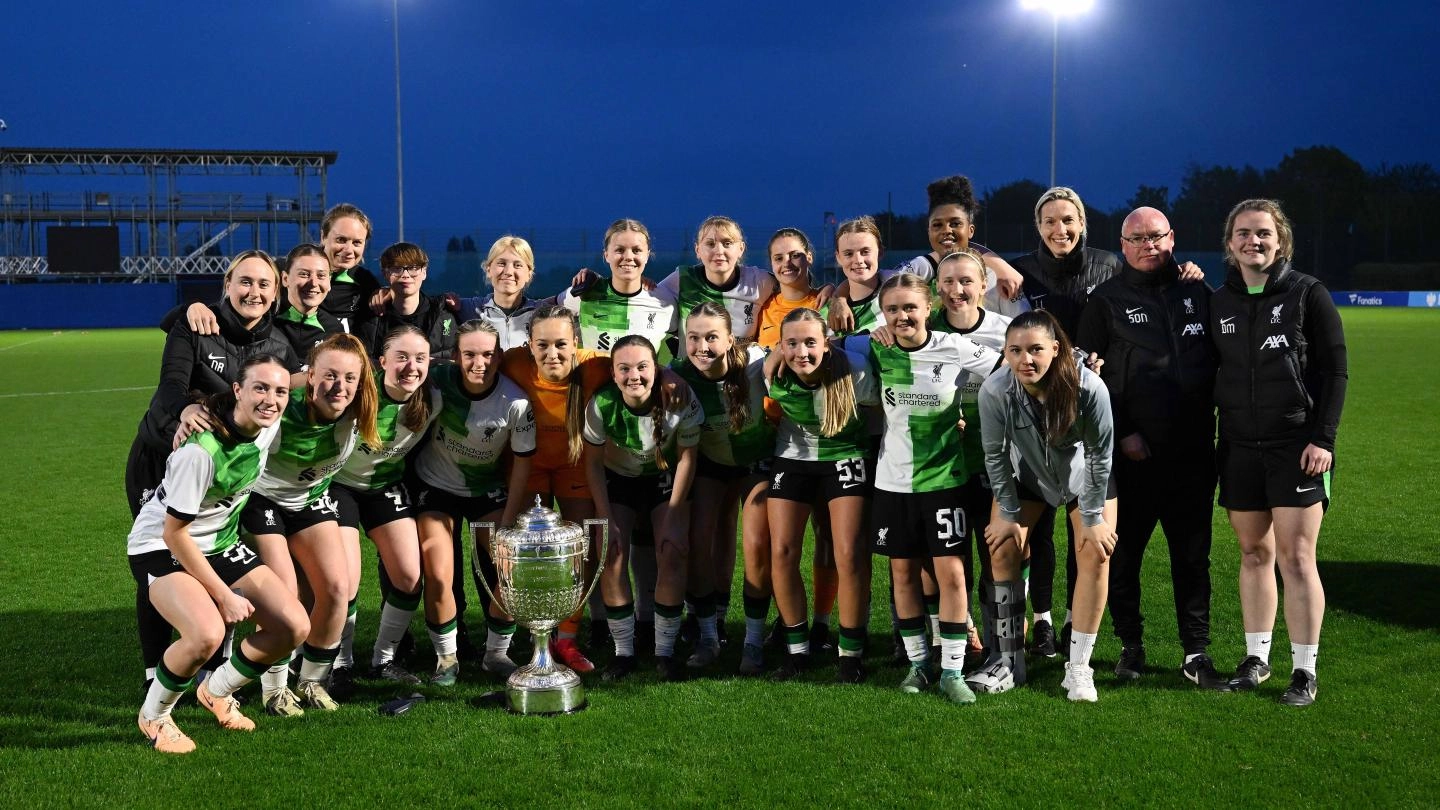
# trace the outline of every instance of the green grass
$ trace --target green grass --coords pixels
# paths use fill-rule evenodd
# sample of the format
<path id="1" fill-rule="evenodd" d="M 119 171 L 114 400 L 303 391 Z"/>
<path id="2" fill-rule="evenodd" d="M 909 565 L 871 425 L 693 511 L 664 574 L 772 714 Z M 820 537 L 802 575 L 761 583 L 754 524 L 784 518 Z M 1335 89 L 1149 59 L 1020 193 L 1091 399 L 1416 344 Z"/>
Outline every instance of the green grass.
<path id="1" fill-rule="evenodd" d="M 1303 711 L 1277 705 L 1289 664 L 1282 616 L 1276 638 L 1276 676 L 1256 695 L 1201 694 L 1181 680 L 1166 559 L 1160 544 L 1147 556 L 1145 606 L 1152 671 L 1135 686 L 1119 687 L 1108 673 L 1119 650 L 1107 627 L 1095 655 L 1100 703 L 1072 706 L 1059 690 L 1060 664 L 1032 661 L 1031 686 L 956 709 L 933 695 L 905 696 L 893 688 L 902 673 L 875 660 L 866 686 L 838 687 L 828 665 L 798 684 L 711 677 L 676 685 L 660 685 L 648 672 L 618 687 L 591 680 L 589 710 L 566 718 L 521 718 L 471 704 L 493 684 L 476 671 L 463 672 L 461 685 L 393 720 L 374 711 L 394 690 L 366 688 L 337 714 L 286 721 L 260 717 L 256 734 L 224 733 L 193 703 L 177 709 L 177 720 L 201 747 L 187 758 L 163 758 L 144 745 L 133 723 L 140 696 L 122 474 L 126 453 L 157 377 L 160 331 L 0 332 L 0 460 L 0 744 L 0 806 L 235 806 L 271 796 L 358 806 L 582 805 L 983 806 L 1085 803 L 1164 805 L 1432 805 L 1440 780 L 1436 770 L 1440 592 L 1440 519 L 1430 503 L 1440 449 L 1440 366 L 1429 347 L 1440 332 L 1440 312 L 1345 309 L 1352 371 L 1333 500 L 1318 549 L 1329 602 L 1321 650 L 1319 702 Z M 1242 657 L 1233 534 L 1216 510 L 1212 652 L 1223 670 Z M 374 633 L 377 599 L 367 563 L 356 657 L 364 657 Z M 883 579 L 877 571 L 872 633 L 887 635 Z M 733 672 L 738 654 L 732 647 L 716 672 Z M 729 632 L 741 633 L 737 588 Z"/>

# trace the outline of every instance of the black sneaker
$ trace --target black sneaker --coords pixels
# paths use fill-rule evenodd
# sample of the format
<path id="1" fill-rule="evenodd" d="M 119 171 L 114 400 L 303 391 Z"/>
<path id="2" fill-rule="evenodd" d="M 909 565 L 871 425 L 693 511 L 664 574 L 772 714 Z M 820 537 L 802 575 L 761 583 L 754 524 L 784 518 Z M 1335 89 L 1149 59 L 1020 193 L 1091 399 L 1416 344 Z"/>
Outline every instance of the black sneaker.
<path id="1" fill-rule="evenodd" d="M 1121 680 L 1136 680 L 1144 673 L 1146 661 L 1146 653 L 1142 644 L 1124 645 L 1114 670 L 1116 676 Z"/>
<path id="2" fill-rule="evenodd" d="M 611 646 L 611 637 L 607 619 L 592 619 L 589 626 L 589 634 L 588 647 L 593 650 L 605 649 Z"/>
<path id="3" fill-rule="evenodd" d="M 841 656 L 838 661 L 837 682 L 844 684 L 860 684 L 866 679 L 866 672 L 863 666 L 863 659 L 858 656 Z"/>
<path id="4" fill-rule="evenodd" d="M 674 656 L 660 656 L 655 658 L 655 670 L 660 680 L 664 682 L 676 682 L 684 680 L 685 674 L 684 668 L 680 661 Z"/>
<path id="5" fill-rule="evenodd" d="M 1032 629 L 1032 639 L 1031 652 L 1049 658 L 1056 657 L 1057 653 L 1055 632 L 1051 623 L 1044 620 L 1037 620 Z"/>
<path id="6" fill-rule="evenodd" d="M 817 623 L 811 626 L 809 638 L 810 649 L 812 653 L 825 653 L 835 651 L 835 645 L 831 638 L 829 625 L 825 623 Z"/>
<path id="7" fill-rule="evenodd" d="M 330 682 L 327 690 L 333 698 L 339 701 L 345 701 L 353 697 L 355 690 L 353 670 L 349 667 L 336 667 L 331 671 Z"/>
<path id="8" fill-rule="evenodd" d="M 1224 678 L 1216 671 L 1212 659 L 1204 653 L 1198 655 L 1182 667 L 1181 673 L 1185 678 L 1194 683 L 1202 689 L 1223 692 L 1231 691 L 1231 686 L 1228 680 Z"/>
<path id="9" fill-rule="evenodd" d="M 799 654 L 787 653 L 782 662 L 770 675 L 771 680 L 778 681 L 788 681 L 798 676 L 809 667 L 809 654 Z"/>
<path id="10" fill-rule="evenodd" d="M 1317 681 L 1316 676 L 1304 670 L 1294 670 L 1288 687 L 1279 699 L 1281 703 L 1292 706 L 1307 706 L 1314 702 L 1317 691 Z"/>
<path id="11" fill-rule="evenodd" d="M 1232 691 L 1248 691 L 1258 689 L 1259 685 L 1269 678 L 1271 674 L 1271 668 L 1269 664 L 1256 656 L 1247 656 L 1237 667 L 1234 677 L 1228 682 Z"/>
<path id="12" fill-rule="evenodd" d="M 729 639 L 727 629 L 725 623 L 717 618 L 716 632 L 719 644 L 722 649 L 728 647 Z"/>
<path id="13" fill-rule="evenodd" d="M 637 665 L 635 656 L 631 655 L 623 656 L 616 655 L 606 667 L 602 674 L 603 681 L 617 681 L 625 678 L 634 672 Z"/>

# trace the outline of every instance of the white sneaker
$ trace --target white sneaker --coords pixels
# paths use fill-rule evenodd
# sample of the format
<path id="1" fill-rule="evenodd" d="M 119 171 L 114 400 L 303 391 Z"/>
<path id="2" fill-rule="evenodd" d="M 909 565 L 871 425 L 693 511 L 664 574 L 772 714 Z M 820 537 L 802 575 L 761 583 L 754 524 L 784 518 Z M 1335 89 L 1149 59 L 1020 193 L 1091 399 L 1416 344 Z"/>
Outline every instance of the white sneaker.
<path id="1" fill-rule="evenodd" d="M 1012 689 L 1015 685 L 1013 672 L 1001 656 L 995 655 L 980 668 L 965 676 L 966 683 L 976 692 L 991 694 L 998 694 Z"/>
<path id="2" fill-rule="evenodd" d="M 509 656 L 507 652 L 498 650 L 487 650 L 482 660 L 481 667 L 483 671 L 496 675 L 502 678 L 506 678 L 519 666 Z"/>
<path id="3" fill-rule="evenodd" d="M 1066 688 L 1068 699 L 1073 702 L 1098 702 L 1098 694 L 1093 680 L 1094 671 L 1090 666 L 1073 662 L 1066 662 L 1066 675 L 1062 683 L 1062 687 Z"/>

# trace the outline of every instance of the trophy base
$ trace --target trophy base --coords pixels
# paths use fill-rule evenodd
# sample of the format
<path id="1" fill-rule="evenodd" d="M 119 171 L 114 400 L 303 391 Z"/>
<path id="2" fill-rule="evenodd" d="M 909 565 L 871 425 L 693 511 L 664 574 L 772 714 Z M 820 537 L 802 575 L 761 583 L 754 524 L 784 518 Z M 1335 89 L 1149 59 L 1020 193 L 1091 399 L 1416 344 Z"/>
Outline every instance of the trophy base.
<path id="1" fill-rule="evenodd" d="M 544 672 L 531 666 L 526 666 L 515 670 L 507 680 L 506 690 L 507 706 L 511 713 L 526 715 L 549 715 L 573 713 L 584 709 L 588 703 L 583 683 L 577 673 L 566 667 L 557 667 Z"/>

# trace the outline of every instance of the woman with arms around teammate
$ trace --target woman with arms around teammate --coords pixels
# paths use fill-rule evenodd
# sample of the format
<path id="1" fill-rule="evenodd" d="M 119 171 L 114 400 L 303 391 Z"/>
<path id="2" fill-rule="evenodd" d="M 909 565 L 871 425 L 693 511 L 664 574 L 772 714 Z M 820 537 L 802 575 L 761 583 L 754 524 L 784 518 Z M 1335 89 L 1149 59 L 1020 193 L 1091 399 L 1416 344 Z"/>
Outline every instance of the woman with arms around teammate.
<path id="1" fill-rule="evenodd" d="M 303 644 L 297 696 L 288 689 L 288 655 L 260 677 L 267 712 L 283 716 L 303 714 L 301 706 L 331 711 L 338 708 L 327 687 L 346 624 L 351 584 L 358 576 L 342 544 L 337 503 L 329 491 L 331 480 L 344 465 L 359 441 L 376 448 L 382 445 L 376 429 L 378 397 L 368 357 L 358 337 L 337 332 L 311 351 L 305 388 L 292 392 L 281 419 L 281 437 L 273 444 L 255 490 L 239 520 L 254 541 L 263 561 L 296 593 L 299 585 L 292 560 L 300 565 L 311 597 L 310 631 Z"/>
<path id="2" fill-rule="evenodd" d="M 442 629 L 447 617 L 458 616 L 451 578 L 462 579 L 463 553 L 451 541 L 458 523 L 497 522 L 502 529 L 511 526 L 520 512 L 535 448 L 535 423 L 530 404 L 518 385 L 500 374 L 499 334 L 493 324 L 477 318 L 460 325 L 457 363 L 437 367 L 431 377 L 439 395 L 439 409 L 431 435 L 414 458 L 409 486 L 418 515 L 425 590 L 426 619 L 433 633 Z M 504 677 L 516 667 L 507 654 L 516 623 L 492 600 L 487 603 L 487 641 L 481 669 Z M 377 641 L 374 664 L 390 661 L 421 594 L 411 591 L 387 594 L 381 634 Z M 483 536 L 474 550 L 473 570 L 477 577 L 490 551 Z M 446 668 L 454 662 L 442 661 L 438 683 L 450 682 L 455 670 Z M 512 458 L 508 474 L 503 463 L 507 448 Z"/>
<path id="3" fill-rule="evenodd" d="M 160 382 L 140 423 L 125 468 L 126 497 L 133 516 L 137 516 L 163 478 L 167 459 L 175 445 L 176 429 L 183 424 L 191 432 L 209 430 L 214 425 L 201 404 L 194 401 L 193 393 L 208 395 L 230 391 L 246 359 L 263 353 L 279 357 L 289 372 L 298 372 L 302 366 L 284 338 L 272 329 L 271 309 L 279 289 L 279 273 L 272 259 L 264 251 L 244 251 L 233 258 L 224 277 L 224 298 L 217 308 L 218 327 L 215 334 L 200 335 L 186 323 L 176 323 L 168 332 L 162 356 Z M 146 581 L 137 579 L 136 612 L 146 682 L 152 679 L 161 654 L 170 643 L 172 630 L 149 601 Z"/>
<path id="4" fill-rule="evenodd" d="M 891 345 L 859 337 L 847 340 L 847 347 L 866 351 L 883 394 L 881 401 L 885 416 L 885 430 L 880 448 L 870 529 L 874 551 L 890 558 L 897 621 L 911 668 L 899 687 L 910 693 L 925 691 L 934 682 L 925 635 L 926 614 L 920 571 L 930 567 L 939 591 L 938 634 L 941 650 L 940 690 L 949 701 L 964 704 L 976 699 L 962 676 L 969 615 L 967 584 L 961 553 L 967 540 L 969 522 L 960 497 L 968 477 L 962 443 L 961 385 L 968 375 L 987 376 L 999 363 L 1000 353 L 956 334 L 931 330 L 928 323 L 931 314 L 929 285 L 915 274 L 901 273 L 884 282 L 879 293 L 882 313 L 887 323 Z"/>
<path id="5" fill-rule="evenodd" d="M 498 335 L 500 352 L 524 345 L 528 334 L 528 326 L 538 303 L 525 295 L 534 277 L 535 263 L 533 249 L 525 239 L 510 234 L 496 240 L 489 249 L 483 267 L 492 292 L 487 296 L 459 299 L 460 322 L 467 322 L 476 319 L 484 320 L 494 326 Z"/>
<path id="6" fill-rule="evenodd" d="M 698 669 L 713 662 L 720 646 L 717 625 L 725 613 L 716 606 L 728 603 L 735 562 L 736 528 L 743 513 L 746 569 L 743 595 L 746 619 L 746 633 L 740 668 L 741 675 L 756 675 L 763 669 L 762 650 L 764 624 L 772 594 L 769 574 L 770 548 L 765 501 L 775 434 L 764 413 L 764 351 L 753 344 L 745 347 L 733 336 L 730 312 L 718 304 L 708 301 L 697 306 L 685 320 L 685 355 L 671 365 L 692 389 L 704 413 L 691 509 L 689 599 L 699 620 L 699 643 L 687 664 Z"/>
<path id="7" fill-rule="evenodd" d="M 174 725 L 170 711 L 224 636 L 227 626 L 252 618 L 258 629 L 242 641 L 232 658 L 196 689 L 199 703 L 215 715 L 224 729 L 253 731 L 255 723 L 241 713 L 233 693 L 290 651 L 308 632 L 309 624 L 303 608 L 284 584 L 239 537 L 236 518 L 262 469 L 288 396 L 289 370 L 273 355 L 257 354 L 245 360 L 229 390 L 211 395 L 206 406 L 213 426 L 191 434 L 185 444 L 168 458 L 162 483 L 138 514 L 127 541 L 131 573 L 148 590 L 152 604 L 180 636 L 164 650 L 138 716 L 138 726 L 159 752 L 178 754 L 194 751 L 195 743 Z"/>
<path id="8" fill-rule="evenodd" d="M 674 333 L 676 324 L 675 296 L 663 286 L 647 290 L 644 283 L 644 272 L 650 257 L 650 235 L 643 224 L 634 219 L 620 219 L 612 223 L 605 232 L 603 243 L 604 259 L 611 271 L 610 277 L 590 284 L 579 295 L 568 289 L 558 297 L 558 303 L 579 316 L 581 345 L 607 353 L 621 337 L 632 334 L 642 335 L 655 346 L 663 345 L 667 336 Z"/>
<path id="9" fill-rule="evenodd" d="M 1039 518 L 1045 505 L 1066 508 L 1076 536 L 1077 576 L 1073 610 L 1073 629 L 1064 683 L 1070 701 L 1097 701 L 1090 659 L 1104 610 L 1108 583 L 1108 560 L 1114 548 L 1116 504 L 1110 473 L 1113 449 L 1113 427 L 1108 392 L 1099 376 L 1081 366 L 1063 329 L 1048 312 L 1036 311 L 1018 315 L 1007 328 L 1005 354 L 1008 365 L 990 376 L 982 386 L 979 401 L 985 462 L 997 505 L 984 535 L 991 554 L 997 649 L 983 668 L 970 676 L 971 685 L 980 691 L 1001 691 L 1024 681 L 1023 629 L 1024 599 L 1018 575 L 1027 531 Z"/>
<path id="10" fill-rule="evenodd" d="M 1274 572 L 1277 562 L 1284 585 L 1284 611 L 1292 649 L 1292 678 L 1280 701 L 1297 707 L 1312 704 L 1317 693 L 1316 662 L 1325 601 L 1315 557 L 1321 523 L 1329 503 L 1336 437 L 1348 378 L 1346 348 L 1341 320 L 1327 290 L 1315 279 L 1291 268 L 1294 242 L 1289 220 L 1275 200 L 1253 199 L 1238 203 L 1226 219 L 1224 249 L 1231 268 L 1223 287 L 1212 296 L 1210 332 L 1220 355 L 1215 391 L 1219 417 L 1220 505 L 1226 508 L 1241 549 L 1240 591 L 1247 652 L 1231 682 L 1232 689 L 1255 689 L 1271 674 L 1268 656 L 1278 598 Z"/>
<path id="11" fill-rule="evenodd" d="M 776 281 L 761 268 L 741 264 L 746 246 L 743 232 L 733 219 L 723 216 L 710 216 L 698 228 L 694 249 L 699 264 L 679 267 L 657 286 L 669 294 L 682 314 L 692 312 L 700 303 L 709 302 L 722 306 L 730 313 L 735 336 L 741 339 L 753 339 L 759 326 L 760 307 L 776 292 Z"/>
<path id="12" fill-rule="evenodd" d="M 380 257 L 382 271 L 389 281 L 392 294 L 382 313 L 367 323 L 358 333 L 373 356 L 378 358 L 385 337 L 399 327 L 408 325 L 416 328 L 425 335 L 430 345 L 431 362 L 451 360 L 455 346 L 457 325 L 454 314 L 446 309 L 443 297 L 424 295 L 422 286 L 428 272 L 429 258 L 423 249 L 412 243 L 400 242 L 387 247 Z"/>
<path id="13" fill-rule="evenodd" d="M 772 674 L 777 680 L 792 678 L 808 665 L 810 644 L 806 618 L 805 589 L 798 569 L 805 527 L 814 503 L 826 503 L 839 578 L 840 635 L 838 680 L 856 684 L 866 677 L 862 662 L 868 621 L 870 564 L 862 536 L 862 521 L 871 483 L 865 457 L 870 445 L 865 416 L 856 406 L 879 404 L 876 381 L 862 357 L 828 347 L 823 317 L 812 309 L 798 309 L 787 316 L 782 326 L 780 350 L 785 366 L 769 386 L 767 408 L 779 423 L 767 507 L 772 546 L 771 576 L 788 654 L 784 664 Z"/>
<path id="14" fill-rule="evenodd" d="M 641 335 L 626 335 L 615 344 L 612 356 L 613 382 L 600 388 L 586 407 L 584 430 L 586 472 L 598 516 L 611 520 L 614 528 L 601 584 L 616 655 L 605 674 L 607 679 L 622 678 L 634 670 L 634 597 L 630 587 L 627 560 L 632 532 L 638 521 L 649 521 L 655 546 L 656 562 L 654 651 L 657 672 L 663 680 L 679 680 L 683 674 L 673 653 L 681 622 L 689 567 L 690 529 L 690 496 L 703 417 L 698 400 L 692 397 L 679 408 L 664 407 L 658 386 L 660 367 L 654 346 Z"/>

